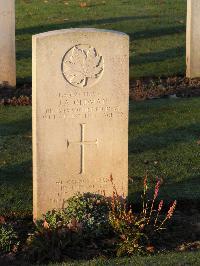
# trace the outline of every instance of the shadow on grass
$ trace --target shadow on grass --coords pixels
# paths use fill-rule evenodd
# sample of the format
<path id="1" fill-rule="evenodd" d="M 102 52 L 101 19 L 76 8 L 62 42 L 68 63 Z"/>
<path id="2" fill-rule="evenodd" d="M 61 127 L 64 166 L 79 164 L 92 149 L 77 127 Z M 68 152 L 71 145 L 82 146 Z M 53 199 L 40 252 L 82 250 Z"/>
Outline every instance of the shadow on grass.
<path id="1" fill-rule="evenodd" d="M 157 18 L 157 16 L 124 16 L 122 17 L 117 17 L 93 20 L 74 21 L 70 21 L 57 24 L 41 25 L 30 27 L 29 28 L 17 29 L 16 32 L 17 35 L 28 34 L 36 34 L 42 32 L 55 30 L 67 28 L 72 28 L 89 26 L 105 24 L 109 24 L 121 22 L 125 21 L 140 20 L 148 19 Z"/>
<path id="2" fill-rule="evenodd" d="M 31 186 L 32 178 L 32 160 L 28 160 L 21 163 L 9 164 L 6 165 L 1 167 L 0 172 L 0 181 L 1 185 L 4 184 L 8 184 L 17 185 L 20 183 L 18 182 L 23 182 L 25 184 L 30 184 Z"/>
<path id="3" fill-rule="evenodd" d="M 191 208 L 200 207 L 200 182 L 199 184 L 200 177 L 200 173 L 195 173 L 197 174 L 192 174 L 188 176 L 188 178 L 179 182 L 175 181 L 171 182 L 167 182 L 167 177 L 164 181 L 160 189 L 159 195 L 157 201 L 164 199 L 167 204 L 169 205 L 172 201 L 177 200 L 179 205 L 177 209 L 181 209 L 182 207 L 187 208 L 185 207 Z M 141 196 L 143 192 L 143 178 L 145 177 L 140 176 L 142 177 L 136 177 L 136 180 L 129 184 L 129 198 L 130 202 L 134 203 L 139 207 L 137 208 L 141 208 L 142 204 Z M 154 190 L 154 186 L 149 190 L 149 194 L 148 199 L 152 199 L 153 198 Z M 137 190 L 133 190 L 135 185 L 137 185 Z M 168 208 L 170 206 L 164 206 Z"/>
<path id="4" fill-rule="evenodd" d="M 185 53 L 185 48 L 183 47 L 175 47 L 177 48 L 168 49 L 163 51 L 146 53 L 144 54 L 137 55 L 133 57 L 133 55 L 130 59 L 130 63 L 135 65 L 139 65 L 149 63 L 153 63 L 158 62 L 165 61 L 172 58 L 182 57 Z"/>
<path id="5" fill-rule="evenodd" d="M 199 184 L 200 176 L 200 172 L 195 172 L 197 173 L 189 173 L 191 174 L 187 176 L 187 178 L 179 182 L 176 182 L 176 181 L 165 184 L 165 180 L 163 186 L 162 188 L 161 186 L 161 190 L 160 197 L 163 197 L 167 199 L 168 201 L 177 199 L 181 201 L 189 200 L 192 201 L 198 201 L 200 206 L 200 182 Z"/>
<path id="6" fill-rule="evenodd" d="M 23 50 L 17 51 L 16 54 L 16 58 L 19 62 L 19 60 L 28 59 L 32 57 L 31 48 L 26 50 L 25 49 Z"/>
<path id="7" fill-rule="evenodd" d="M 1 215 L 9 215 L 15 212 L 27 213 L 31 213 L 32 207 L 32 160 L 28 160 L 21 163 L 11 164 L 4 166 L 0 169 L 0 196 L 1 200 L 0 205 L 0 211 Z"/>
<path id="8" fill-rule="evenodd" d="M 152 133 L 142 134 L 138 137 L 137 138 L 129 139 L 129 154 L 133 153 L 134 154 L 135 154 L 150 150 L 156 150 L 161 149 L 173 144 L 182 142 L 186 143 L 196 139 L 197 141 L 199 137 L 200 128 L 200 124 L 196 124 L 194 123 L 187 127 L 183 126 L 180 127 L 167 129 L 166 131 L 159 133 Z"/>
<path id="9" fill-rule="evenodd" d="M 31 118 L 25 118 L 27 119 L 13 121 L 11 122 L 5 123 L 1 123 L 0 128 L 0 136 L 7 136 L 18 135 L 22 135 L 31 132 L 32 125 L 32 121 Z"/>
<path id="10" fill-rule="evenodd" d="M 128 32 L 129 35 L 133 41 L 136 40 L 152 38 L 160 37 L 168 35 L 178 34 L 181 33 L 185 33 L 186 29 L 187 28 L 183 25 L 176 25 L 178 26 L 169 27 L 165 27 L 161 28 L 151 29 L 135 32 Z"/>
<path id="11" fill-rule="evenodd" d="M 17 78 L 17 86 L 19 87 L 25 84 L 25 83 L 30 85 L 31 87 L 32 77 L 33 76 L 27 76 L 23 78 L 21 77 L 22 78 L 18 77 Z M 30 53 L 30 59 L 31 57 L 31 51 Z"/>

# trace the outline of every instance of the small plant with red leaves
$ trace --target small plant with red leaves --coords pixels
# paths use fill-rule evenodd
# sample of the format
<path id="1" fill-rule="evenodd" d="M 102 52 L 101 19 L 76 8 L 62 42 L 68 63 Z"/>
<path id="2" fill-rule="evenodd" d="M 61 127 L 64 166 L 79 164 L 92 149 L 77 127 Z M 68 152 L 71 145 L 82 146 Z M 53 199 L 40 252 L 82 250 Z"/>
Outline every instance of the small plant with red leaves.
<path id="1" fill-rule="evenodd" d="M 160 180 L 156 183 L 152 200 L 148 200 L 148 195 L 149 189 L 147 176 L 145 176 L 144 181 L 144 185 L 142 198 L 143 200 L 143 207 L 141 212 L 139 213 L 134 212 L 132 207 L 128 205 L 125 199 L 119 196 L 115 186 L 114 185 L 112 176 L 110 179 L 113 185 L 113 191 L 114 189 L 109 216 L 109 220 L 111 225 L 119 240 L 119 243 L 117 247 L 117 256 L 126 255 L 131 255 L 136 252 L 154 252 L 154 248 L 151 243 L 151 239 L 154 234 L 164 229 L 164 225 L 167 221 L 171 219 L 175 210 L 177 202 L 174 201 L 165 216 L 161 215 L 163 208 L 164 202 L 162 199 L 156 207 L 156 199 L 158 198 L 161 182 Z"/>

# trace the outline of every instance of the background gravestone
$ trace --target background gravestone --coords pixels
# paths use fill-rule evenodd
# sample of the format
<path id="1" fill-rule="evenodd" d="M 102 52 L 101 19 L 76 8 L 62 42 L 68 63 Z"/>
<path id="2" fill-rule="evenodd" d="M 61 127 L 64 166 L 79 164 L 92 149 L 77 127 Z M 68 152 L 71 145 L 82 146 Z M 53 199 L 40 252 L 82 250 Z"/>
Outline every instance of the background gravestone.
<path id="1" fill-rule="evenodd" d="M 89 29 L 71 29 L 44 33 L 33 36 L 33 153 L 34 197 L 34 217 L 36 218 L 48 210 L 55 208 L 63 208 L 64 200 L 79 192 L 88 192 L 112 195 L 113 189 L 109 178 L 112 173 L 118 192 L 126 196 L 128 192 L 128 100 L 129 94 L 128 90 L 129 84 L 129 37 L 125 34 L 112 31 Z"/>
<path id="2" fill-rule="evenodd" d="M 0 85 L 16 86 L 16 65 L 15 44 L 15 1 L 13 0 L 0 0 Z"/>
<path id="3" fill-rule="evenodd" d="M 186 57 L 187 63 L 187 77 L 191 78 L 200 77 L 200 0 L 188 0 L 187 5 L 187 53 Z"/>

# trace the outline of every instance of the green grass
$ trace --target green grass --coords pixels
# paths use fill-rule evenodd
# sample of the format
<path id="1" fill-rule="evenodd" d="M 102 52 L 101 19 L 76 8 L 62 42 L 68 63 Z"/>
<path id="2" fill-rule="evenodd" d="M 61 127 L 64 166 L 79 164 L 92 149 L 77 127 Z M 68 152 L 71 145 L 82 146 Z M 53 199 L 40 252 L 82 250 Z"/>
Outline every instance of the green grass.
<path id="1" fill-rule="evenodd" d="M 91 4 L 86 8 L 80 8 L 78 0 L 51 0 L 47 1 L 37 0 L 32 1 L 22 0 L 16 0 L 16 36 L 17 58 L 17 71 L 18 83 L 31 81 L 31 35 L 46 31 L 74 27 L 91 27 L 116 30 L 125 32 L 130 35 L 130 78 L 137 78 L 147 76 L 164 76 L 181 74 L 185 74 L 185 34 L 186 12 L 186 0 L 169 0 L 165 1 L 153 0 L 108 0 L 104 1 L 96 0 L 85 0 L 83 1 Z"/>
<path id="2" fill-rule="evenodd" d="M 200 102 L 200 98 L 192 99 L 163 100 L 149 101 L 142 103 L 135 103 L 131 104 L 130 109 L 129 152 L 129 175 L 133 177 L 134 185 L 130 187 L 130 196 L 133 197 L 136 190 L 141 188 L 140 183 L 145 170 L 150 176 L 154 177 L 158 176 L 164 178 L 164 184 L 161 195 L 166 199 L 185 199 L 198 200 L 200 197 L 200 146 L 196 143 L 200 138 L 200 113 L 196 110 L 199 110 Z"/>
<path id="3" fill-rule="evenodd" d="M 132 201 L 137 200 L 137 196 L 141 189 L 142 179 L 146 170 L 150 177 L 163 177 L 164 184 L 161 196 L 166 200 L 178 199 L 193 200 L 198 201 L 200 198 L 200 146 L 196 143 L 200 138 L 200 113 L 198 112 L 200 104 L 200 98 L 193 98 L 189 99 L 162 100 L 150 101 L 137 103 L 131 101 L 130 108 L 129 149 L 129 175 L 133 177 L 133 182 L 129 187 L 129 194 Z M 0 213 L 13 211 L 20 212 L 32 211 L 32 184 L 31 129 L 31 107 L 6 107 L 0 106 L 0 196 Z"/>
<path id="4" fill-rule="evenodd" d="M 111 265 L 113 266 L 118 265 L 125 266 L 123 265 L 136 266 L 165 266 L 184 265 L 199 266 L 200 264 L 200 253 L 199 251 L 197 252 L 191 252 L 177 253 L 173 252 L 173 253 L 162 254 L 154 256 L 134 256 L 129 258 L 115 259 L 106 260 L 100 259 L 95 260 L 86 262 L 72 262 L 67 263 L 47 264 L 50 266 L 104 266 Z"/>
<path id="5" fill-rule="evenodd" d="M 4 213 L 17 212 L 24 212 L 32 210 L 32 176 L 31 141 L 31 108 L 29 107 L 19 108 L 21 107 L 0 107 L 0 199 L 1 197 L 0 206 L 0 211 Z"/>

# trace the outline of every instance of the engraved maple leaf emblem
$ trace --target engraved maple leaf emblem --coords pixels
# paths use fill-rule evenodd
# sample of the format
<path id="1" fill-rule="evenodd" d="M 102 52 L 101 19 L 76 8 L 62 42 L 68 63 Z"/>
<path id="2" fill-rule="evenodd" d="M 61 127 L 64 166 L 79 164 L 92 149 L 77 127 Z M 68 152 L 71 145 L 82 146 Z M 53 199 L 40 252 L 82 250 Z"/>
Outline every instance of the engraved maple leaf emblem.
<path id="1" fill-rule="evenodd" d="M 80 87 L 86 87 L 88 84 L 90 80 L 99 78 L 101 74 L 103 71 L 103 58 L 97 53 L 96 49 L 92 47 L 82 48 L 80 44 L 80 48 L 79 46 L 74 46 L 65 57 L 63 63 L 63 73 L 68 82 L 72 84 L 73 85 Z"/>

